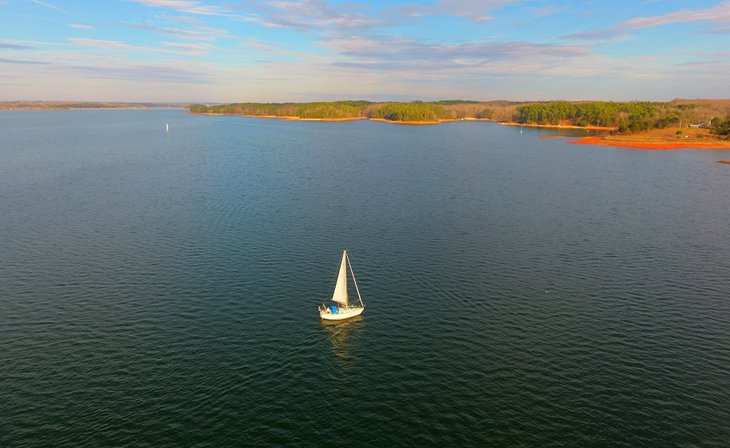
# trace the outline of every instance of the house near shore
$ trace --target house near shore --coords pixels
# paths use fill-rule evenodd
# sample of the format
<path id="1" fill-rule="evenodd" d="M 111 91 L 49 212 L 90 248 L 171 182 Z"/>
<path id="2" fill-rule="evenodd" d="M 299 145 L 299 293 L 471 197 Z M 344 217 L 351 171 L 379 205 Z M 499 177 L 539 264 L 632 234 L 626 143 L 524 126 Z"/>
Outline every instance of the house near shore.
<path id="1" fill-rule="evenodd" d="M 697 123 L 689 124 L 688 127 L 691 128 L 695 129 L 704 128 L 710 128 L 711 126 L 711 122 L 700 122 L 702 123 Z"/>

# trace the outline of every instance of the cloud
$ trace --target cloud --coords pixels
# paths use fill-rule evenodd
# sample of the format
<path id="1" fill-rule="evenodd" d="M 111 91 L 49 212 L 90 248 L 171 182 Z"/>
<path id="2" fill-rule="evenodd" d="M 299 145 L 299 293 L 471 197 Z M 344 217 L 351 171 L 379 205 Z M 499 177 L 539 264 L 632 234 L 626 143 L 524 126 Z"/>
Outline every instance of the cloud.
<path id="1" fill-rule="evenodd" d="M 622 36 L 626 33 L 624 30 L 617 28 L 609 28 L 605 29 L 601 29 L 587 32 L 580 32 L 564 35 L 560 37 L 564 39 L 577 40 L 604 40 L 616 37 Z"/>
<path id="2" fill-rule="evenodd" d="M 294 29 L 300 31 L 309 31 L 350 32 L 357 29 L 369 29 L 389 25 L 399 25 L 404 20 L 418 19 L 425 16 L 452 16 L 475 22 L 486 22 L 494 19 L 488 12 L 503 8 L 516 0 L 440 0 L 430 5 L 407 5 L 388 8 L 379 15 L 368 15 L 359 11 L 365 4 L 335 3 L 325 0 L 286 0 L 276 1 L 250 0 L 244 5 L 230 5 L 236 11 L 250 13 L 242 20 L 269 27 Z"/>
<path id="3" fill-rule="evenodd" d="M 98 79 L 119 80 L 128 81 L 173 83 L 196 84 L 209 82 L 209 78 L 203 71 L 173 66 L 169 64 L 129 64 L 125 65 L 87 65 L 67 66 L 65 69 L 74 73 L 79 76 Z"/>
<path id="4" fill-rule="evenodd" d="M 153 31 L 183 39 L 210 41 L 220 38 L 226 38 L 231 37 L 228 31 L 220 29 L 204 26 L 196 26 L 188 28 L 182 28 L 164 27 L 140 24 L 126 24 L 130 28 Z"/>
<path id="5" fill-rule="evenodd" d="M 44 7 L 50 9 L 60 12 L 64 14 L 68 15 L 68 12 L 63 9 L 59 7 L 41 0 L 32 0 L 33 3 Z"/>
<path id="6" fill-rule="evenodd" d="M 162 42 L 161 45 L 168 48 L 172 48 L 176 53 L 191 56 L 201 56 L 206 53 L 216 48 L 205 43 L 190 43 L 168 42 Z"/>
<path id="7" fill-rule="evenodd" d="M 728 24 L 722 24 L 707 30 L 707 33 L 714 34 L 719 34 L 730 33 L 730 23 L 726 23 Z"/>
<path id="8" fill-rule="evenodd" d="M 124 51 L 129 50 L 140 52 L 163 53 L 187 56 L 201 56 L 211 50 L 215 49 L 216 47 L 203 43 L 162 42 L 161 45 L 164 48 L 154 47 L 136 46 L 121 41 L 94 39 L 73 37 L 66 39 L 76 45 L 84 47 L 90 47 L 104 50 L 108 52 L 116 50 Z"/>
<path id="9" fill-rule="evenodd" d="M 11 64 L 37 65 L 40 65 L 47 64 L 47 62 L 40 61 L 22 60 L 4 58 L 0 58 L 0 63 Z"/>
<path id="10" fill-rule="evenodd" d="M 476 22 L 481 22 L 493 20 L 493 16 L 489 15 L 488 12 L 502 8 L 512 2 L 507 0 L 440 0 L 433 9 L 434 12 L 445 15 L 449 15 L 459 17 Z"/>
<path id="11" fill-rule="evenodd" d="M 435 4 L 429 5 L 407 5 L 395 7 L 387 11 L 385 15 L 395 17 L 400 20 L 407 19 L 418 19 L 428 16 L 448 16 L 457 17 L 477 23 L 490 21 L 494 19 L 490 13 L 516 2 L 513 0 L 439 0 Z"/>
<path id="12" fill-rule="evenodd" d="M 167 7 L 179 9 L 183 8 L 196 7 L 200 5 L 200 3 L 196 1 L 182 0 L 128 0 L 130 1 L 154 7 Z"/>
<path id="13" fill-rule="evenodd" d="M 108 50 L 120 50 L 133 49 L 137 47 L 120 41 L 107 40 L 73 37 L 67 38 L 67 40 L 77 45 L 86 46 L 105 49 Z"/>
<path id="14" fill-rule="evenodd" d="M 69 23 L 69 25 L 71 28 L 78 29 L 91 29 L 94 27 L 92 26 L 87 24 L 77 23 Z"/>
<path id="15" fill-rule="evenodd" d="M 361 38 L 333 40 L 327 43 L 339 55 L 332 65 L 336 67 L 371 72 L 396 72 L 416 78 L 439 77 L 446 73 L 458 72 L 460 76 L 471 77 L 497 73 L 534 73 L 558 65 L 570 64 L 591 55 L 590 51 L 584 47 L 524 42 L 473 42 L 453 44 L 431 44 L 408 39 L 396 39 L 378 40 Z"/>
<path id="16" fill-rule="evenodd" d="M 16 44 L 5 42 L 0 42 L 0 49 L 24 50 L 28 49 L 32 49 L 35 47 L 28 46 L 26 45 Z"/>
<path id="17" fill-rule="evenodd" d="M 205 5 L 198 1 L 186 0 L 126 0 L 135 3 L 142 4 L 149 7 L 160 8 L 169 8 L 190 14 L 219 16 L 224 15 L 228 15 L 228 11 L 217 6 Z"/>
<path id="18" fill-rule="evenodd" d="M 583 47 L 513 41 L 514 42 L 473 42 L 454 44 L 430 44 L 408 39 L 391 39 L 380 41 L 365 39 L 347 39 L 332 42 L 342 54 L 356 58 L 373 58 L 411 62 L 426 60 L 432 60 L 446 64 L 462 59 L 481 60 L 531 58 L 556 57 L 574 57 L 585 56 L 589 51 Z"/>
<path id="19" fill-rule="evenodd" d="M 309 30 L 321 30 L 325 28 L 346 29 L 373 27 L 383 23 L 382 20 L 358 13 L 352 5 L 337 9 L 326 1 L 322 0 L 263 1 L 259 0 L 252 0 L 245 6 L 232 6 L 236 11 L 253 10 L 256 14 L 247 16 L 243 20 L 269 27 L 280 28 L 289 28 L 302 31 Z"/>
<path id="20" fill-rule="evenodd" d="M 541 18 L 549 16 L 569 9 L 569 6 L 558 7 L 556 6 L 547 5 L 540 7 L 530 8 L 530 13 L 532 18 Z"/>
<path id="21" fill-rule="evenodd" d="M 686 23 L 700 21 L 720 22 L 730 24 L 730 1 L 726 1 L 713 7 L 702 9 L 686 9 L 663 15 L 637 18 L 628 20 L 619 25 L 626 29 L 638 29 L 680 23 Z"/>
<path id="22" fill-rule="evenodd" d="M 698 9 L 686 9 L 677 11 L 662 15 L 635 18 L 624 21 L 611 28 L 597 30 L 593 31 L 568 34 L 560 37 L 567 39 L 582 40 L 595 40 L 606 39 L 621 36 L 633 30 L 676 24 L 690 23 L 695 22 L 707 22 L 716 23 L 715 27 L 711 28 L 708 32 L 715 33 L 721 33 L 730 32 L 730 0 L 721 3 L 713 7 Z"/>
<path id="23" fill-rule="evenodd" d="M 202 23 L 198 18 L 181 15 L 176 15 L 172 16 L 166 15 L 159 15 L 154 18 L 159 19 L 168 20 L 179 23 L 198 25 Z"/>
<path id="24" fill-rule="evenodd" d="M 269 55 L 273 55 L 296 60 L 315 60 L 322 57 L 313 54 L 291 51 L 284 48 L 262 42 L 262 41 L 256 38 L 247 38 L 242 45 L 242 47 L 258 50 Z"/>

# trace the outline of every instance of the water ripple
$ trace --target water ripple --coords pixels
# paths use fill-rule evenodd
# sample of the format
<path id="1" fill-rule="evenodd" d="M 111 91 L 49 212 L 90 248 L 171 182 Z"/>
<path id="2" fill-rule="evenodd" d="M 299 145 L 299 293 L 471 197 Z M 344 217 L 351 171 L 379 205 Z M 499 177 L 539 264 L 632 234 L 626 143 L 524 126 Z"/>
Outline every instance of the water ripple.
<path id="1" fill-rule="evenodd" d="M 637 151 L 583 148 L 485 123 L 457 123 L 418 129 L 370 123 L 290 123 L 156 111 L 38 113 L 33 133 L 14 115 L 3 115 L 0 160 L 0 391 L 0 446 L 372 446 L 726 446 L 730 436 L 730 301 L 730 245 L 724 231 L 730 219 L 729 178 L 702 165 L 715 163 L 711 152 L 653 154 Z M 360 318 L 337 324 L 319 323 L 315 308 L 329 297 L 342 247 L 348 246 L 368 310 Z M 176 120 L 173 133 L 161 135 L 154 119 Z"/>

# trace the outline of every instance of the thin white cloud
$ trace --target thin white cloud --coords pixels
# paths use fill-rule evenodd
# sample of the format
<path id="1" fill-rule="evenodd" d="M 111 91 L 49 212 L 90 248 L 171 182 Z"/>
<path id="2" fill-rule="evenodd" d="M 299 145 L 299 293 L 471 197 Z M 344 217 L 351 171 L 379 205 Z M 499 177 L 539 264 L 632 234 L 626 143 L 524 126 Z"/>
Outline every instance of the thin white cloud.
<path id="1" fill-rule="evenodd" d="M 160 8 L 170 8 L 182 12 L 190 14 L 203 15 L 220 16 L 229 15 L 228 11 L 217 6 L 203 4 L 202 2 L 189 0 L 126 0 L 135 3 L 142 4 L 149 7 Z"/>
<path id="2" fill-rule="evenodd" d="M 165 42 L 161 42 L 161 45 L 164 47 L 173 49 L 176 53 L 191 56 L 201 56 L 217 48 L 205 43 L 195 43 Z"/>
<path id="3" fill-rule="evenodd" d="M 77 29 L 90 29 L 95 28 L 92 26 L 87 24 L 77 23 L 71 23 L 68 25 L 72 28 Z"/>
<path id="4" fill-rule="evenodd" d="M 531 8 L 529 10 L 532 18 L 542 18 L 562 12 L 567 10 L 571 7 L 567 6 L 558 7 L 550 5 L 546 5 L 546 6 Z"/>
<path id="5" fill-rule="evenodd" d="M 164 27 L 154 25 L 136 24 L 126 24 L 131 28 L 158 32 L 167 35 L 182 39 L 205 41 L 212 41 L 221 38 L 227 38 L 232 37 L 227 31 L 222 29 L 198 25 L 184 28 Z"/>
<path id="6" fill-rule="evenodd" d="M 730 0 L 727 0 L 712 7 L 696 9 L 685 9 L 661 15 L 634 18 L 622 22 L 612 27 L 590 31 L 573 33 L 561 36 L 566 39 L 583 40 L 599 40 L 617 37 L 625 34 L 632 30 L 637 30 L 667 25 L 700 22 L 715 23 L 714 27 L 708 30 L 712 33 L 721 33 L 730 32 Z"/>
<path id="7" fill-rule="evenodd" d="M 43 61 L 29 60 L 22 60 L 6 58 L 0 58 L 0 64 L 16 64 L 31 65 L 35 65 L 39 64 L 41 65 L 46 64 L 48 63 Z"/>
<path id="8" fill-rule="evenodd" d="M 355 67 L 371 68 L 377 67 L 381 70 L 392 68 L 400 70 L 406 67 L 412 67 L 414 72 L 420 73 L 424 70 L 441 71 L 456 67 L 479 67 L 485 64 L 500 61 L 514 61 L 527 60 L 542 63 L 555 60 L 562 61 L 588 56 L 590 52 L 586 47 L 511 41 L 513 42 L 475 42 L 444 44 L 431 44 L 408 39 L 385 39 L 381 40 L 357 38 L 333 40 L 326 43 L 340 56 L 339 64 Z"/>
<path id="9" fill-rule="evenodd" d="M 207 83 L 209 78 L 203 70 L 193 70 L 184 67 L 174 66 L 168 63 L 164 64 L 151 64 L 129 63 L 120 65 L 110 65 L 102 64 L 69 66 L 63 67 L 64 70 L 74 73 L 79 76 L 90 78 L 126 81 L 155 82 L 194 84 Z"/>
<path id="10" fill-rule="evenodd" d="M 76 45 L 82 46 L 99 48 L 109 50 L 123 50 L 139 48 L 124 42 L 111 40 L 96 39 L 73 37 L 66 39 Z"/>
<path id="11" fill-rule="evenodd" d="M 167 15 L 156 15 L 155 18 L 157 20 L 167 20 L 179 23 L 183 23 L 187 24 L 198 25 L 202 23 L 200 19 L 193 17 L 181 15 L 175 15 L 171 16 Z"/>
<path id="12" fill-rule="evenodd" d="M 129 54 L 155 53 L 170 54 L 188 57 L 199 57 L 217 48 L 213 46 L 205 43 L 160 42 L 160 47 L 138 46 L 132 45 L 125 42 L 110 40 L 95 39 L 75 37 L 71 37 L 66 40 L 79 47 L 86 47 L 104 50 L 106 52 L 125 52 L 129 51 L 136 52 Z"/>
<path id="13" fill-rule="evenodd" d="M 625 31 L 621 29 L 617 28 L 607 28 L 584 32 L 578 32 L 565 35 L 560 37 L 565 39 L 587 41 L 599 40 L 604 40 L 622 36 L 625 35 Z"/>
<path id="14" fill-rule="evenodd" d="M 686 9 L 658 16 L 642 17 L 627 20 L 618 26 L 629 29 L 638 29 L 680 23 L 685 23 L 701 21 L 717 22 L 730 24 L 730 1 L 725 1 L 713 7 L 701 9 Z"/>
<path id="15" fill-rule="evenodd" d="M 508 0 L 440 0 L 433 10 L 439 14 L 448 15 L 459 17 L 476 22 L 483 22 L 493 20 L 493 16 L 489 14 L 492 11 L 500 9 L 513 2 Z"/>
<path id="16" fill-rule="evenodd" d="M 44 7 L 50 9 L 69 15 L 67 11 L 57 6 L 47 2 L 40 0 L 32 0 L 33 3 Z"/>
<path id="17" fill-rule="evenodd" d="M 433 4 L 423 5 L 405 5 L 392 8 L 386 11 L 385 15 L 389 17 L 396 17 L 393 20 L 397 22 L 404 19 L 419 19 L 428 16 L 446 16 L 457 17 L 474 22 L 487 22 L 494 19 L 493 12 L 503 8 L 515 2 L 515 0 L 440 0 Z"/>
<path id="18" fill-rule="evenodd" d="M 34 48 L 34 47 L 27 45 L 23 44 L 19 44 L 8 42 L 1 42 L 0 40 L 0 49 L 19 50 L 25 50 Z"/>
<path id="19" fill-rule="evenodd" d="M 273 28 L 289 28 L 304 31 L 312 30 L 321 31 L 340 29 L 348 29 L 373 27 L 385 23 L 380 19 L 368 16 L 359 12 L 353 5 L 349 5 L 336 7 L 324 0 L 308 0 L 274 1 L 251 0 L 244 5 L 232 5 L 231 7 L 241 12 L 254 12 L 245 17 L 241 17 L 242 20 Z"/>

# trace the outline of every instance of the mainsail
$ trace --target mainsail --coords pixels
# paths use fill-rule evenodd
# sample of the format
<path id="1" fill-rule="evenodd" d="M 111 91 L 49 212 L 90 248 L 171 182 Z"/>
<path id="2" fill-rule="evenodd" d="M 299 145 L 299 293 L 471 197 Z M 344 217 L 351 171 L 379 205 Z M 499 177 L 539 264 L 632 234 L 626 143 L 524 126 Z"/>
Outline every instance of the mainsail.
<path id="1" fill-rule="evenodd" d="M 332 300 L 338 303 L 348 306 L 347 276 L 347 272 L 346 261 L 347 255 L 346 251 L 343 251 L 343 255 L 335 288 L 333 295 Z"/>

